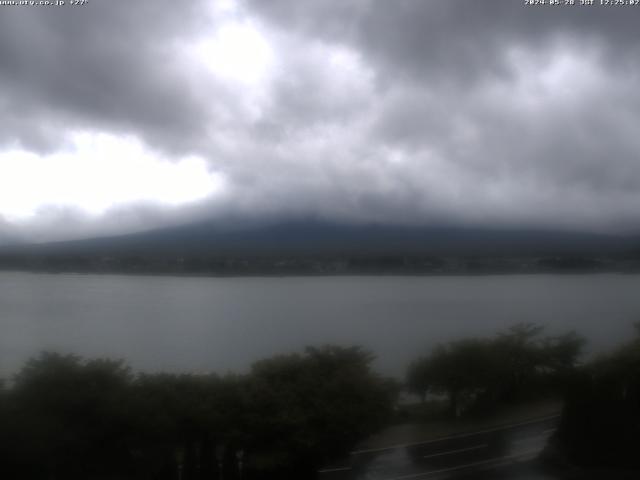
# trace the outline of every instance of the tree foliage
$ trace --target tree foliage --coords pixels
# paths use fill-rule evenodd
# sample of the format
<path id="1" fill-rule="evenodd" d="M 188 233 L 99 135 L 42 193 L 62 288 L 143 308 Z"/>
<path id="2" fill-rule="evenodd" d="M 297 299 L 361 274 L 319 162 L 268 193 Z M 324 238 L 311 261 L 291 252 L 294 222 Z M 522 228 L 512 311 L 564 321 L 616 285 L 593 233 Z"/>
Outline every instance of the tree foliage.
<path id="1" fill-rule="evenodd" d="M 76 356 L 45 353 L 28 361 L 8 388 L 0 391 L 0 461 L 11 478 L 38 479 L 174 479 L 179 475 L 184 480 L 219 477 L 236 478 L 243 469 L 243 478 L 299 478 L 299 471 L 308 471 L 334 455 L 344 454 L 358 440 L 380 427 L 391 412 L 394 392 L 387 381 L 373 373 L 370 367 L 372 356 L 359 348 L 328 346 L 321 348 L 309 348 L 303 353 L 275 357 L 258 362 L 247 375 L 220 377 L 216 375 L 133 374 L 123 362 L 108 360 L 84 360 Z"/>
<path id="2" fill-rule="evenodd" d="M 558 336 L 542 336 L 544 328 L 533 324 L 519 324 L 493 338 L 487 339 L 465 339 L 439 345 L 428 355 L 420 358 L 412 363 L 407 372 L 407 385 L 410 390 L 424 398 L 429 393 L 444 395 L 449 399 L 451 415 L 459 415 L 462 410 L 496 403 L 517 401 L 526 395 L 530 395 L 537 390 L 559 386 L 559 378 L 575 367 L 581 353 L 584 340 L 573 332 Z"/>
<path id="3" fill-rule="evenodd" d="M 640 380 L 640 330 L 636 323 L 637 336 L 611 353 L 602 356 L 584 366 L 576 376 L 572 379 L 558 434 L 558 439 L 562 449 L 571 462 L 585 466 L 640 467 Z"/>
<path id="4" fill-rule="evenodd" d="M 283 465 L 315 465 L 352 447 L 357 440 L 377 430 L 389 417 L 393 403 L 394 389 L 389 382 L 373 374 L 370 369 L 371 355 L 357 347 L 347 348 L 329 346 L 322 348 L 308 348 L 303 355 L 296 354 L 277 357 L 256 363 L 251 372 L 248 390 L 250 406 L 246 411 L 253 415 L 247 423 L 253 426 L 257 448 L 266 454 L 261 459 L 277 460 Z"/>

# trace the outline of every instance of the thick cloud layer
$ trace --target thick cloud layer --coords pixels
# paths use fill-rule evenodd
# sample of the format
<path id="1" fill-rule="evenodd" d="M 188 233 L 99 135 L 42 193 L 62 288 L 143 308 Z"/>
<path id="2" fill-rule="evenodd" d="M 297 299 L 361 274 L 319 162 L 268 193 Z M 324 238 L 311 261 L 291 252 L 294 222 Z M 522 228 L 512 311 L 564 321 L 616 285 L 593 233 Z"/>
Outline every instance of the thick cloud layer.
<path id="1" fill-rule="evenodd" d="M 440 222 L 564 227 L 615 232 L 640 229 L 640 103 L 639 6 L 531 6 L 517 0 L 476 1 L 270 0 L 194 2 L 96 0 L 83 7 L 0 7 L 0 149 L 0 233 L 43 239 L 135 230 L 206 217 L 274 218 L 310 215 L 340 220 L 418 223 Z M 105 144 L 115 160 L 104 156 Z M 138 166 L 130 174 L 128 161 Z"/>

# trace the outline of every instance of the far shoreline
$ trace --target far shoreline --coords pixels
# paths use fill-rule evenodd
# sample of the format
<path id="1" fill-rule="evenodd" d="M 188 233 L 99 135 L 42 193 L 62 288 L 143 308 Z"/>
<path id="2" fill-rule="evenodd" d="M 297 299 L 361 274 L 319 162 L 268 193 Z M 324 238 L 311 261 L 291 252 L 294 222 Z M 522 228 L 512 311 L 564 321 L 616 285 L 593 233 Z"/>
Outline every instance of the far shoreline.
<path id="1" fill-rule="evenodd" d="M 427 278 L 478 277 L 505 277 L 509 276 L 522 277 L 547 276 L 581 277 L 607 275 L 631 276 L 640 274 L 640 269 L 622 270 L 570 271 L 566 270 L 546 271 L 507 271 L 465 272 L 461 271 L 441 272 L 338 272 L 297 272 L 285 273 L 257 272 L 211 273 L 160 271 L 135 271 L 71 270 L 31 269 L 8 269 L 0 268 L 0 273 L 17 274 L 65 275 L 86 276 L 158 277 L 175 278 L 211 278 L 222 279 L 249 278 L 272 279 L 299 278 L 389 278 L 393 277 L 402 278 L 422 277 Z"/>

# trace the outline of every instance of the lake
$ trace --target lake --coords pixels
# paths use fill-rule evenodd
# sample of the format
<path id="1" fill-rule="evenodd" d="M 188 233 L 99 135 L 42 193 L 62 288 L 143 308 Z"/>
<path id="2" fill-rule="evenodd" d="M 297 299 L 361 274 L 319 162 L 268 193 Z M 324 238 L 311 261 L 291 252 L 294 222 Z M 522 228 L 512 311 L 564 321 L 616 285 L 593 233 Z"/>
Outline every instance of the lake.
<path id="1" fill-rule="evenodd" d="M 490 335 L 518 322 L 540 322 L 553 334 L 573 329 L 587 337 L 591 354 L 613 346 L 633 335 L 632 322 L 640 320 L 640 275 L 599 274 L 595 275 L 523 275 L 412 277 L 282 277 L 228 278 L 53 274 L 0 272 L 0 374 L 5 376 L 16 371 L 26 359 L 44 349 L 90 356 L 105 356 L 125 359 L 134 369 L 147 371 L 244 372 L 253 361 L 276 354 L 299 350 L 308 345 L 331 343 L 361 345 L 378 355 L 375 366 L 382 373 L 401 376 L 411 359 L 430 350 L 435 344 L 465 336 Z"/>

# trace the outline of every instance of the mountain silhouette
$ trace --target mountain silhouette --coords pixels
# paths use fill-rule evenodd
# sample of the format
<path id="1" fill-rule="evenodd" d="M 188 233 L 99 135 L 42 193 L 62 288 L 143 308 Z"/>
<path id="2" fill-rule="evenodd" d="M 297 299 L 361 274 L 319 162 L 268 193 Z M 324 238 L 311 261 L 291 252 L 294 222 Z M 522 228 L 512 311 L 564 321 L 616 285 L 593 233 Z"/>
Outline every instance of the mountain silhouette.
<path id="1" fill-rule="evenodd" d="M 551 254 L 610 254 L 632 251 L 640 245 L 639 237 L 567 231 L 535 229 L 482 228 L 459 226 L 405 226 L 382 224 L 352 224 L 303 219 L 258 225 L 231 226 L 214 221 L 207 221 L 125 235 L 40 244 L 23 245 L 18 249 L 29 252 L 53 254 L 119 254 L 130 253 L 152 255 L 214 254 L 219 255 L 312 255 L 335 254 L 381 254 L 494 255 Z"/>

